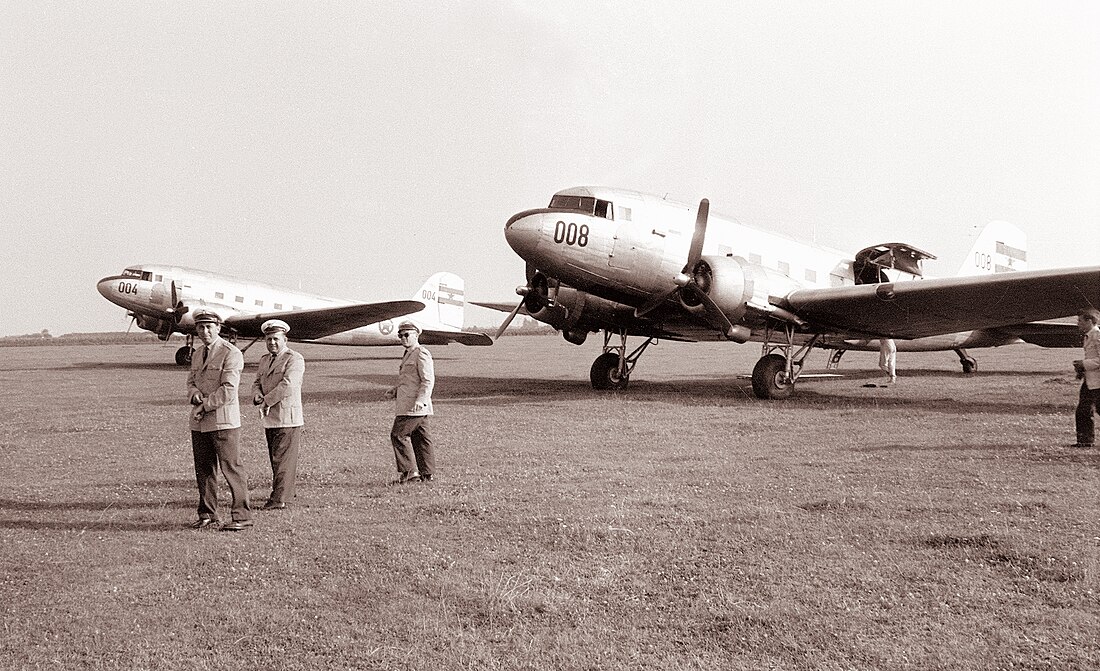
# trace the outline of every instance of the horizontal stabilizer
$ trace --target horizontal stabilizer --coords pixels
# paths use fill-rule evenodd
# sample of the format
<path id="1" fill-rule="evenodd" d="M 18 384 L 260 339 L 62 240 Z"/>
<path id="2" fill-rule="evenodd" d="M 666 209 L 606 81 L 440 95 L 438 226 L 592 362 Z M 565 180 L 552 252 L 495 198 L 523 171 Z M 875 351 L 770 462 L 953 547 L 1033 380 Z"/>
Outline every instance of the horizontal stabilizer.
<path id="1" fill-rule="evenodd" d="M 241 336 L 252 338 L 263 337 L 259 327 L 268 319 L 280 319 L 290 326 L 289 339 L 296 341 L 312 340 L 417 312 L 425 308 L 424 303 L 414 300 L 402 300 L 389 302 L 346 305 L 328 308 L 273 312 L 228 317 L 224 324 Z"/>

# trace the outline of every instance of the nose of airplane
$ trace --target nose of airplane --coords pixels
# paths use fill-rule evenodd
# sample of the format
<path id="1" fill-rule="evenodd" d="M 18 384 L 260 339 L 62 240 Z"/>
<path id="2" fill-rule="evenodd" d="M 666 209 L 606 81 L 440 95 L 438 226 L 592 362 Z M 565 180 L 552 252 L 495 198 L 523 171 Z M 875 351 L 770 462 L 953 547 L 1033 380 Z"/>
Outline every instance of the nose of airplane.
<path id="1" fill-rule="evenodd" d="M 97 282 L 96 287 L 97 291 L 105 298 L 113 302 L 117 302 L 115 298 L 119 295 L 116 291 L 116 283 L 120 280 L 120 276 L 110 276 L 101 279 Z"/>
<path id="2" fill-rule="evenodd" d="M 534 253 L 540 238 L 541 220 L 536 214 L 537 211 L 531 210 L 513 215 L 505 225 L 505 236 L 508 243 L 516 253 L 522 257 L 527 258 Z"/>

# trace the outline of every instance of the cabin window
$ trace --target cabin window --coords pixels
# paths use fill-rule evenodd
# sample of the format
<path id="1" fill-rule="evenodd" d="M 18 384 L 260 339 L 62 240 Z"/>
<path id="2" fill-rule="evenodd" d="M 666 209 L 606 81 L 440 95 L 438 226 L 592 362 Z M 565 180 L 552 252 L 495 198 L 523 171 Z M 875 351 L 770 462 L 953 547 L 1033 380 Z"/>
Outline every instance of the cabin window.
<path id="1" fill-rule="evenodd" d="M 159 275 L 155 275 L 154 278 L 156 282 L 162 282 L 163 280 L 163 276 L 158 274 Z"/>
<path id="2" fill-rule="evenodd" d="M 760 265 L 762 261 L 761 255 L 754 253 L 750 253 L 748 256 L 748 261 L 753 264 Z"/>
<path id="3" fill-rule="evenodd" d="M 282 310 L 282 304 L 280 303 L 275 303 L 273 307 L 276 310 Z"/>
<path id="4" fill-rule="evenodd" d="M 786 275 L 790 275 L 790 266 L 788 262 L 783 261 L 779 261 L 777 265 L 779 271 Z"/>
<path id="5" fill-rule="evenodd" d="M 218 299 L 224 299 L 224 293 L 222 292 L 215 292 L 215 298 Z"/>
<path id="6" fill-rule="evenodd" d="M 619 207 L 618 210 L 619 218 L 624 221 L 631 221 L 632 212 L 630 207 Z"/>
<path id="7" fill-rule="evenodd" d="M 293 306 L 292 309 L 293 310 L 297 311 L 303 309 L 299 306 Z"/>
<path id="8" fill-rule="evenodd" d="M 244 297 L 242 296 L 235 296 L 235 302 L 240 303 L 244 303 Z"/>
<path id="9" fill-rule="evenodd" d="M 810 269 L 806 269 L 805 274 L 805 280 L 812 282 L 817 282 L 817 275 L 816 270 Z"/>
<path id="10" fill-rule="evenodd" d="M 262 307 L 264 303 L 262 300 L 255 300 L 255 303 L 254 301 L 255 306 L 259 306 Z"/>

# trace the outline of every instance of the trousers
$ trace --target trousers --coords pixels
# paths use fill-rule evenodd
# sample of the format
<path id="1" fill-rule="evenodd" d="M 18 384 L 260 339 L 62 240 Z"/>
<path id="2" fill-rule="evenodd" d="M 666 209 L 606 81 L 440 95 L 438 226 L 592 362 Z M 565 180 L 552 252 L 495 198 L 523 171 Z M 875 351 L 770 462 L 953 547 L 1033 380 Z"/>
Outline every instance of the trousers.
<path id="1" fill-rule="evenodd" d="M 1075 422 L 1077 445 L 1093 445 L 1095 438 L 1095 426 L 1093 417 L 1094 413 L 1100 413 L 1100 388 L 1090 390 L 1083 381 L 1080 391 L 1079 400 L 1075 414 Z"/>
<path id="2" fill-rule="evenodd" d="M 266 428 L 265 433 L 272 472 L 272 490 L 268 501 L 289 503 L 296 495 L 296 482 L 301 431 L 302 427 L 292 427 Z"/>
<path id="3" fill-rule="evenodd" d="M 219 465 L 229 486 L 232 497 L 231 517 L 233 521 L 250 520 L 252 516 L 248 493 L 247 479 L 239 449 L 239 427 L 205 432 L 191 431 L 195 471 L 199 493 L 198 516 L 203 519 L 217 519 L 218 498 L 217 493 L 217 474 Z"/>
<path id="4" fill-rule="evenodd" d="M 416 416 L 400 415 L 395 417 L 390 436 L 394 451 L 397 470 L 404 475 L 418 471 L 421 476 L 434 474 L 434 457 L 428 416 Z"/>

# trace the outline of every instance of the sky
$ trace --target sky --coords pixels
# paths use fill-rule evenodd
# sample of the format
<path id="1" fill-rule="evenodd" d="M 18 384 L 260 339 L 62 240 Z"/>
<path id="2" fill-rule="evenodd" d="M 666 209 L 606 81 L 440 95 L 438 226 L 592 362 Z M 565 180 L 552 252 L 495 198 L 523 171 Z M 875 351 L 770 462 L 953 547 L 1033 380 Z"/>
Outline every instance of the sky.
<path id="1" fill-rule="evenodd" d="M 709 197 L 712 210 L 747 224 L 850 251 L 883 242 L 906 242 L 940 257 L 925 267 L 928 275 L 954 275 L 982 224 L 1009 220 L 1027 233 L 1030 269 L 1100 264 L 1100 2 L 739 2 L 462 1 L 288 2 L 89 2 L 13 2 L 0 5 L 0 327 L 0 335 L 124 331 L 130 320 L 95 291 L 95 281 L 139 262 L 187 265 L 356 301 L 410 298 L 430 273 L 446 269 L 465 278 L 467 300 L 515 300 L 514 288 L 525 282 L 523 263 L 504 242 L 503 225 L 512 213 L 546 205 L 554 191 L 577 185 L 607 185 L 653 193 L 690 204 Z M 503 315 L 477 309 L 467 315 L 468 324 L 496 324 Z"/>

